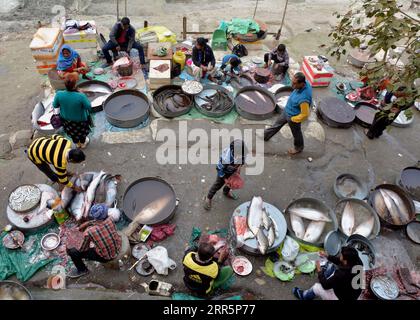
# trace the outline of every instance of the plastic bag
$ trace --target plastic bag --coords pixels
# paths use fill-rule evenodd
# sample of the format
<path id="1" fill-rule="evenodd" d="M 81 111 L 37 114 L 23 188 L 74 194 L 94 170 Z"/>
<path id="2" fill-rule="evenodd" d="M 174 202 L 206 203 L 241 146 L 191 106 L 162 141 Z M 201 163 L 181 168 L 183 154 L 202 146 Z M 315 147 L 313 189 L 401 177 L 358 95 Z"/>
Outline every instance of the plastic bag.
<path id="1" fill-rule="evenodd" d="M 169 258 L 168 254 L 167 249 L 161 246 L 157 246 L 146 253 L 149 262 L 154 268 L 158 274 L 164 275 L 168 275 L 168 269 L 174 270 L 177 267 L 176 262 Z"/>
<path id="2" fill-rule="evenodd" d="M 244 182 L 239 172 L 235 172 L 235 173 L 231 175 L 228 179 L 225 179 L 225 184 L 231 189 L 242 189 L 244 185 Z"/>
<path id="3" fill-rule="evenodd" d="M 120 219 L 121 215 L 121 211 L 116 207 L 117 205 L 116 200 L 114 203 L 114 207 L 108 209 L 108 215 L 114 222 L 118 222 Z"/>
<path id="4" fill-rule="evenodd" d="M 284 260 L 289 262 L 294 261 L 297 256 L 299 252 L 299 245 L 295 240 L 288 236 L 287 235 L 281 252 Z"/>

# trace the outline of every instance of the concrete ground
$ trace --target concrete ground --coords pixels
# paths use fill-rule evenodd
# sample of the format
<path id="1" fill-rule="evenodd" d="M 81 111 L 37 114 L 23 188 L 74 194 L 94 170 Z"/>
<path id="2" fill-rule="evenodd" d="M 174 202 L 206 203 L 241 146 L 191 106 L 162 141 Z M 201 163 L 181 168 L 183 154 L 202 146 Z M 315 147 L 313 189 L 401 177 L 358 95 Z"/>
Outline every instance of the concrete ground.
<path id="1" fill-rule="evenodd" d="M 132 181 L 145 176 L 160 176 L 173 185 L 181 204 L 172 222 L 177 224 L 176 234 L 160 244 L 166 247 L 171 257 L 179 266 L 166 277 L 157 278 L 174 284 L 177 289 L 183 291 L 181 259 L 193 226 L 203 229 L 227 228 L 233 211 L 241 203 L 249 200 L 255 195 L 261 195 L 265 201 L 283 209 L 294 199 L 306 196 L 315 197 L 323 201 L 330 207 L 334 207 L 337 200 L 333 192 L 332 186 L 336 176 L 344 172 L 352 173 L 364 178 L 371 188 L 386 181 L 392 184 L 402 168 L 415 164 L 420 157 L 419 139 L 420 114 L 415 110 L 413 126 L 406 128 L 393 128 L 382 137 L 374 141 L 367 140 L 359 126 L 343 130 L 330 128 L 318 122 L 314 114 L 304 127 L 306 148 L 304 153 L 292 159 L 284 153 L 292 143 L 287 128 L 264 145 L 264 172 L 256 176 L 247 176 L 245 188 L 239 191 L 240 201 L 225 200 L 221 192 L 215 196 L 213 209 L 209 212 L 204 211 L 200 202 L 216 175 L 214 164 L 202 165 L 158 165 L 155 154 L 161 143 L 153 139 L 153 133 L 160 128 L 171 128 L 178 132 L 178 121 L 155 120 L 151 126 L 140 133 L 144 142 L 124 143 L 126 137 L 118 135 L 94 140 L 87 150 L 87 160 L 83 167 L 71 168 L 78 171 L 105 170 L 123 175 L 123 181 L 119 188 L 120 200 L 126 188 Z M 32 35 L 35 30 L 35 21 L 23 12 L 4 19 L 6 30 L 17 23 L 29 29 L 16 33 L 1 32 L 2 39 L 7 41 L 0 49 L 0 88 L 1 92 L 0 109 L 0 135 L 30 128 L 30 114 L 35 103 L 42 95 L 41 85 L 44 80 L 36 74 L 28 47 Z M 41 289 L 46 283 L 47 273 L 40 271 L 27 283 L 38 299 L 143 299 L 148 298 L 140 284 L 151 279 L 141 277 L 133 271 L 113 271 L 96 264 L 89 264 L 92 271 L 88 277 L 75 281 L 68 281 L 74 287 L 65 291 L 52 293 Z M 297 28 L 286 28 L 287 36 L 285 40 L 294 59 L 300 61 L 301 57 L 314 51 L 325 55 L 325 49 L 317 46 L 327 43 L 328 25 L 331 13 L 341 5 L 322 0 L 318 14 L 313 14 L 314 5 L 304 1 L 291 1 L 289 26 L 294 26 L 294 16 Z M 314 283 L 315 277 L 300 275 L 292 282 L 284 283 L 266 276 L 259 271 L 266 259 L 261 257 L 249 257 L 255 270 L 250 276 L 237 279 L 232 291 L 253 293 L 257 299 L 292 299 L 291 289 L 295 286 L 308 287 Z M 418 269 L 420 265 L 420 247 L 407 240 L 404 230 L 393 230 L 383 229 L 374 243 L 378 252 L 378 264 L 403 263 L 412 268 Z M 13 151 L 13 156 L 8 160 L 0 159 L 0 202 L 5 209 L 9 192 L 18 185 L 26 183 L 42 183 L 48 180 L 26 159 L 22 148 Z M 188 128 L 202 128 L 208 132 L 212 129 L 228 128 L 251 129 L 264 128 L 264 124 L 253 125 L 245 121 L 237 120 L 234 126 L 222 125 L 202 120 L 188 121 Z M 143 16 L 140 11 L 133 19 L 139 23 L 147 17 L 156 21 L 170 15 L 170 10 L 180 10 L 175 1 L 166 1 L 156 15 L 150 10 Z M 89 9 L 82 14 L 91 15 L 107 28 L 112 24 L 107 15 L 113 14 L 112 9 L 98 17 Z M 349 76 L 356 72 L 342 61 L 338 63 L 331 61 L 334 67 Z M 262 1 L 261 15 L 268 13 L 274 1 Z M 316 101 L 329 94 L 327 89 L 315 89 L 314 93 Z M 252 10 L 251 1 L 245 1 L 240 10 Z M 213 18 L 212 23 L 208 19 L 205 28 L 213 29 L 218 25 Z M 198 10 L 197 1 L 189 1 L 190 10 Z M 8 224 L 6 217 L 4 213 L 0 217 L 0 225 Z M 307 14 L 313 21 L 306 22 L 298 16 Z M 101 286 L 93 290 L 86 284 L 92 283 Z M 308 33 L 303 30 L 315 26 L 319 27 Z M 273 41 L 267 38 L 266 45 L 271 46 Z M 178 146 L 177 153 L 187 151 Z M 271 18 L 278 22 L 278 13 Z M 270 28 L 276 29 L 276 24 L 271 24 Z M 92 1 L 92 6 L 98 5 L 96 1 Z M 307 157 L 312 157 L 313 161 L 309 162 Z"/>

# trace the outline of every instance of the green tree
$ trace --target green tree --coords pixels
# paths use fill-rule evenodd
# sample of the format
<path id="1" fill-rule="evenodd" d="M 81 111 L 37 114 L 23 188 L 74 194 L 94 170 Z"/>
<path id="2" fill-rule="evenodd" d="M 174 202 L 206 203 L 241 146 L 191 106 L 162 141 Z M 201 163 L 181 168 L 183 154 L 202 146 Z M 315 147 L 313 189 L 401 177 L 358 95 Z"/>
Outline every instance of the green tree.
<path id="1" fill-rule="evenodd" d="M 350 45 L 353 49 L 364 44 L 373 56 L 383 51 L 383 59 L 367 65 L 360 73 L 361 77 L 367 77 L 367 83 L 377 89 L 382 80 L 387 79 L 391 80 L 386 90 L 396 91 L 401 86 L 407 87 L 405 96 L 397 99 L 396 104 L 401 107 L 411 105 L 419 96 L 413 85 L 414 81 L 420 77 L 420 13 L 415 16 L 408 14 L 396 0 L 360 0 L 353 3 L 348 11 L 343 15 L 336 12 L 334 14 L 339 20 L 329 35 L 332 39 L 332 45 L 329 49 L 330 54 L 338 59 L 347 52 L 346 48 Z M 405 65 L 398 67 L 397 63 L 403 60 Z M 393 50 L 398 47 L 403 48 L 397 53 Z M 407 109 L 406 116 L 411 117 L 411 112 Z M 389 109 L 391 105 L 384 108 Z"/>

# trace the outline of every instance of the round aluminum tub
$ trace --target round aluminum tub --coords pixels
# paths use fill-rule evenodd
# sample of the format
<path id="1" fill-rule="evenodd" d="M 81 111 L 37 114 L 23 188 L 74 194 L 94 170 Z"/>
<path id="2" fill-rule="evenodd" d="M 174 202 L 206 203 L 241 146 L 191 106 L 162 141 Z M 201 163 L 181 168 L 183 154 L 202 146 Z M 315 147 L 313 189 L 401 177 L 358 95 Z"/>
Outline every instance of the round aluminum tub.
<path id="1" fill-rule="evenodd" d="M 368 197 L 368 190 L 367 185 L 360 180 L 357 176 L 350 174 L 346 173 L 344 174 L 340 174 L 336 179 L 334 185 L 334 191 L 336 195 L 339 199 L 346 198 L 353 198 L 362 200 Z"/>
<path id="2" fill-rule="evenodd" d="M 0 281 L 0 300 L 33 300 L 33 298 L 31 294 L 28 289 L 21 284 L 17 282 L 6 280 L 2 281 Z"/>
<path id="3" fill-rule="evenodd" d="M 360 102 L 355 105 L 356 115 L 355 122 L 364 127 L 368 128 L 373 122 L 375 115 L 378 111 L 378 107 L 372 104 L 365 102 Z"/>
<path id="4" fill-rule="evenodd" d="M 153 106 L 156 111 L 157 112 L 164 117 L 169 118 L 174 118 L 185 114 L 189 112 L 193 106 L 194 102 L 193 97 L 183 92 L 182 87 L 178 85 L 167 85 L 159 88 L 152 93 L 153 99 Z M 175 108 L 173 99 L 164 97 L 166 91 L 170 91 L 168 90 L 175 91 L 180 98 L 185 99 L 184 107 Z"/>
<path id="5" fill-rule="evenodd" d="M 143 93 L 137 90 L 121 90 L 110 95 L 104 102 L 104 111 L 108 122 L 117 127 L 128 128 L 136 127 L 146 120 L 149 116 L 150 108 L 147 96 Z"/>
<path id="6" fill-rule="evenodd" d="M 388 226 L 393 227 L 401 227 L 406 225 L 415 219 L 416 215 L 415 209 L 413 201 L 406 191 L 400 187 L 396 185 L 388 184 L 380 184 L 375 189 L 370 192 L 369 197 L 369 202 L 378 215 L 381 220 Z M 385 210 L 381 210 L 381 209 L 375 201 L 375 197 L 380 196 L 379 189 L 387 189 L 392 191 L 396 193 L 401 199 L 405 205 L 407 209 L 408 213 L 408 221 L 403 221 L 400 223 L 395 223 L 389 214 L 389 213 L 385 205 Z"/>
<path id="7" fill-rule="evenodd" d="M 347 202 L 350 202 L 355 215 L 355 224 L 354 229 L 362 223 L 369 219 L 369 218 L 373 217 L 374 221 L 374 225 L 370 234 L 367 238 L 371 240 L 375 239 L 378 235 L 380 231 L 380 221 L 376 213 L 371 206 L 370 206 L 364 201 L 357 199 L 349 198 L 345 198 L 339 201 L 338 201 L 335 207 L 335 213 L 337 218 L 339 230 L 344 234 L 341 221 L 342 219 L 343 211 Z"/>
<path id="8" fill-rule="evenodd" d="M 255 84 L 255 82 L 253 78 L 248 74 L 243 74 L 239 76 L 232 78 L 231 83 L 231 84 L 234 88 L 239 89 L 243 87 L 251 86 Z"/>
<path id="9" fill-rule="evenodd" d="M 247 217 L 248 212 L 251 201 L 247 201 L 236 208 L 231 219 L 230 224 L 230 229 L 236 240 L 236 246 L 242 251 L 248 254 L 253 255 L 262 255 L 258 248 L 258 243 L 256 238 L 248 239 L 242 242 L 238 241 L 234 224 L 235 216 Z M 267 212 L 274 221 L 277 227 L 277 236 L 272 246 L 268 248 L 266 254 L 273 252 L 279 247 L 284 240 L 287 232 L 287 227 L 285 218 L 282 212 L 272 204 L 263 201 L 263 206 Z"/>
<path id="10" fill-rule="evenodd" d="M 404 112 L 403 110 L 398 116 L 392 123 L 393 126 L 403 128 L 408 127 L 413 123 L 414 119 L 414 117 L 410 117 L 412 118 L 408 119 Z"/>
<path id="11" fill-rule="evenodd" d="M 402 170 L 400 175 L 398 179 L 398 185 L 405 189 L 416 201 L 420 201 L 420 160 L 417 166 L 409 167 L 407 167 Z"/>
<path id="12" fill-rule="evenodd" d="M 357 250 L 359 257 L 363 264 L 364 270 L 369 270 L 374 268 L 376 260 L 376 251 L 371 241 L 361 235 L 355 234 L 348 237 L 345 243 L 345 246 L 350 246 Z"/>
<path id="13" fill-rule="evenodd" d="M 276 100 L 273 94 L 269 91 L 260 87 L 252 86 L 247 86 L 240 89 L 237 93 L 235 99 L 235 104 L 237 112 L 244 118 L 250 120 L 264 120 L 272 117 L 275 111 L 276 105 Z"/>
<path id="14" fill-rule="evenodd" d="M 194 96 L 195 106 L 198 111 L 203 114 L 210 117 L 220 117 L 225 115 L 229 113 L 233 109 L 234 105 L 233 99 L 230 92 L 222 86 L 214 85 L 205 85 L 203 91 L 199 94 Z M 223 110 L 207 110 L 204 106 L 207 102 L 205 99 L 214 95 L 217 91 L 222 92 L 229 98 L 229 103 L 226 104 L 226 108 L 220 108 Z"/>
<path id="15" fill-rule="evenodd" d="M 140 214 L 142 215 L 136 219 L 140 224 L 153 225 L 169 222 L 174 215 L 178 203 L 175 192 L 170 184 L 163 180 L 157 177 L 146 177 L 134 181 L 127 189 L 123 197 L 123 211 L 128 220 L 132 221 L 135 218 Z"/>
<path id="16" fill-rule="evenodd" d="M 311 198 L 301 198 L 294 201 L 289 204 L 285 211 L 285 216 L 289 235 L 296 240 L 302 243 L 314 246 L 322 247 L 324 243 L 323 242 L 327 234 L 332 231 L 336 231 L 338 228 L 338 224 L 336 216 L 333 210 L 326 206 L 324 203 L 317 199 Z M 326 223 L 323 232 L 319 238 L 318 242 L 313 243 L 307 242 L 297 237 L 296 236 L 291 226 L 290 218 L 290 214 L 289 210 L 293 207 L 297 207 L 310 208 L 320 211 L 326 215 L 331 218 L 332 221 Z M 305 226 L 305 231 L 309 223 L 309 220 L 303 219 Z"/>
<path id="17" fill-rule="evenodd" d="M 346 102 L 335 97 L 328 97 L 320 101 L 317 110 L 317 115 L 323 122 L 329 126 L 337 128 L 350 128 L 355 118 L 356 114 L 355 110 Z"/>
<path id="18" fill-rule="evenodd" d="M 275 96 L 277 106 L 280 110 L 284 110 L 288 100 L 288 98 L 293 91 L 293 88 L 289 86 L 285 86 L 276 90 L 274 94 Z"/>
<path id="19" fill-rule="evenodd" d="M 108 96 L 113 92 L 112 87 L 107 83 L 102 81 L 94 80 L 88 80 L 77 85 L 76 89 L 81 92 L 84 93 L 92 104 L 92 108 L 93 112 L 99 112 L 103 110 L 103 106 L 104 102 L 97 103 L 96 101 L 103 100 L 99 97 Z"/>

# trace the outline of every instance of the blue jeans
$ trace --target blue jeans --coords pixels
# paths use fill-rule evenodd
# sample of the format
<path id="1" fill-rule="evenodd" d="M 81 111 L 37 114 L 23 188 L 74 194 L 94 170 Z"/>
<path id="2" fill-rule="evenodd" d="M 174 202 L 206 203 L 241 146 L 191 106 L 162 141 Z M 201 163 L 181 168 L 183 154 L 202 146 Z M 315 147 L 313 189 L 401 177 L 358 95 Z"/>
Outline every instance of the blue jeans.
<path id="1" fill-rule="evenodd" d="M 336 268 L 336 266 L 335 265 L 331 263 L 327 263 L 327 265 L 322 267 L 322 271 L 326 278 L 328 278 L 335 272 Z M 304 291 L 302 295 L 304 301 L 305 300 L 312 300 L 315 298 L 315 294 L 312 288 L 309 289 Z"/>
<path id="2" fill-rule="evenodd" d="M 116 47 L 119 45 L 117 45 L 111 41 L 107 41 L 109 42 L 103 47 L 102 51 L 104 55 L 107 62 L 107 63 L 111 64 L 112 62 L 112 58 L 109 51 L 111 50 L 113 53 L 114 57 L 117 56 L 117 52 Z M 139 54 L 140 63 L 143 65 L 145 64 L 145 60 L 144 51 L 142 45 L 138 42 L 134 42 L 132 49 L 134 49 L 138 50 Z M 127 43 L 123 44 L 120 44 L 121 50 L 123 51 L 127 51 Z"/>

